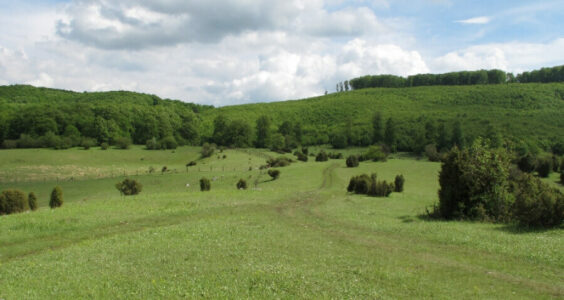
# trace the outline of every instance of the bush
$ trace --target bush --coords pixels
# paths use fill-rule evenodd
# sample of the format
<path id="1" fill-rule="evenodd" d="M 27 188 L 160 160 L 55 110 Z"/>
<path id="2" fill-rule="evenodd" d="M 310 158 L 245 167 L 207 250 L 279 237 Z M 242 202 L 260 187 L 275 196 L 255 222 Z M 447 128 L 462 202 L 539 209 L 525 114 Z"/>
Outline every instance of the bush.
<path id="1" fill-rule="evenodd" d="M 49 205 L 51 208 L 55 208 L 60 207 L 63 205 L 63 192 L 61 188 L 62 187 L 56 186 L 52 191 L 51 193 Z"/>
<path id="2" fill-rule="evenodd" d="M 343 157 L 342 153 L 329 153 L 328 156 L 331 159 L 342 159 Z"/>
<path id="3" fill-rule="evenodd" d="M 560 158 L 554 155 L 552 157 L 552 170 L 553 172 L 557 172 L 559 171 L 560 163 L 561 163 Z"/>
<path id="4" fill-rule="evenodd" d="M 126 137 L 119 137 L 114 140 L 114 144 L 116 148 L 126 150 L 124 149 L 129 149 L 129 146 L 130 148 L 132 142 L 130 138 Z"/>
<path id="5" fill-rule="evenodd" d="M 104 142 L 100 144 L 101 150 L 107 150 L 109 148 L 109 144 L 105 142 Z"/>
<path id="6" fill-rule="evenodd" d="M 126 196 L 139 194 L 142 190 L 142 184 L 141 184 L 135 180 L 126 178 L 121 182 L 116 183 L 115 187 L 120 191 L 120 194 Z"/>
<path id="7" fill-rule="evenodd" d="M 178 146 L 178 144 L 175 138 L 171 136 L 167 136 L 160 140 L 159 144 L 161 149 L 176 149 Z"/>
<path id="8" fill-rule="evenodd" d="M 30 209 L 34 211 L 37 210 L 37 198 L 33 192 L 30 192 L 28 196 L 28 204 Z"/>
<path id="9" fill-rule="evenodd" d="M 244 179 L 240 179 L 237 183 L 236 185 L 237 189 L 241 190 L 242 189 L 247 189 L 247 183 Z"/>
<path id="10" fill-rule="evenodd" d="M 352 156 L 347 157 L 346 162 L 347 167 L 351 168 L 360 166 L 359 165 L 359 161 L 358 156 L 354 155 L 350 155 Z"/>
<path id="11" fill-rule="evenodd" d="M 163 166 L 161 169 L 161 174 L 163 174 L 169 171 L 167 166 Z"/>
<path id="12" fill-rule="evenodd" d="M 301 152 L 306 155 L 308 155 L 308 151 L 309 151 L 307 147 L 302 147 L 302 148 Z"/>
<path id="13" fill-rule="evenodd" d="M 155 137 L 151 138 L 153 139 L 147 140 L 146 145 L 146 149 L 149 150 L 157 150 L 161 148 L 160 144 Z"/>
<path id="14" fill-rule="evenodd" d="M 368 190 L 367 195 L 375 197 L 387 197 L 391 194 L 394 189 L 394 187 L 393 183 L 388 184 L 385 180 L 383 181 L 377 181 L 377 177 L 376 174 L 372 174 L 370 182 L 370 185 Z"/>
<path id="15" fill-rule="evenodd" d="M 519 169 L 524 172 L 529 173 L 533 172 L 536 168 L 537 163 L 537 159 L 532 155 L 530 154 L 526 154 L 520 158 L 517 164 Z"/>
<path id="16" fill-rule="evenodd" d="M 204 143 L 202 147 L 201 154 L 203 158 L 205 158 L 209 157 L 213 154 L 215 150 L 215 146 L 214 144 Z"/>
<path id="17" fill-rule="evenodd" d="M 371 183 L 371 179 L 368 175 L 364 174 L 361 175 L 352 177 L 347 188 L 348 193 L 349 192 L 353 192 L 356 194 L 367 194 Z"/>
<path id="18" fill-rule="evenodd" d="M 293 161 L 290 159 L 286 157 L 280 157 L 276 158 L 272 158 L 267 160 L 266 163 L 271 167 L 284 167 L 290 165 Z"/>
<path id="19" fill-rule="evenodd" d="M 4 140 L 3 144 L 2 142 L 2 147 L 5 149 L 13 149 L 17 148 L 18 144 L 18 141 L 16 140 Z"/>
<path id="20" fill-rule="evenodd" d="M 17 213 L 23 212 L 29 209 L 29 205 L 28 200 L 26 196 L 22 191 L 18 190 L 4 190 L 0 195 L 0 215 L 8 214 Z"/>
<path id="21" fill-rule="evenodd" d="M 524 174 L 516 181 L 514 193 L 515 201 L 513 208 L 513 215 L 516 221 L 522 226 L 541 227 L 546 227 L 559 226 L 564 220 L 564 195 L 559 190 L 551 188 L 546 184 L 528 174 Z"/>
<path id="22" fill-rule="evenodd" d="M 190 161 L 190 162 L 186 164 L 186 167 L 195 166 L 198 164 L 194 161 Z"/>
<path id="23" fill-rule="evenodd" d="M 328 157 L 327 152 L 326 154 L 324 150 L 320 151 L 317 155 L 315 160 L 317 161 L 315 162 L 321 162 L 328 161 Z"/>
<path id="24" fill-rule="evenodd" d="M 440 184 L 438 213 L 434 213 L 445 219 L 460 219 L 506 221 L 510 214 L 510 208 L 514 198 L 509 191 L 509 169 L 510 165 L 509 156 L 503 149 L 490 150 L 481 139 L 477 139 L 473 146 L 468 149 L 460 150 L 455 147 L 447 156 L 442 164 L 439 179 Z"/>
<path id="25" fill-rule="evenodd" d="M 268 175 L 272 177 L 272 180 L 274 180 L 278 179 L 280 175 L 280 171 L 278 170 L 277 170 L 272 169 L 268 170 Z"/>
<path id="26" fill-rule="evenodd" d="M 394 192 L 403 192 L 403 188 L 405 180 L 402 174 L 395 176 L 394 185 Z"/>
<path id="27" fill-rule="evenodd" d="M 430 144 L 426 146 L 425 147 L 425 156 L 432 162 L 436 162 L 441 161 L 441 155 L 437 150 L 436 146 L 434 144 Z"/>
<path id="28" fill-rule="evenodd" d="M 387 159 L 387 153 L 381 148 L 383 147 L 375 146 L 370 146 L 367 152 L 362 155 L 363 157 L 362 161 L 363 160 L 382 161 L 386 161 Z"/>
<path id="29" fill-rule="evenodd" d="M 201 191 L 210 191 L 211 189 L 211 184 L 210 180 L 204 177 L 200 179 L 200 187 Z"/>
<path id="30" fill-rule="evenodd" d="M 308 161 L 308 156 L 305 154 L 299 151 L 295 151 L 294 154 L 297 158 L 297 159 L 301 161 L 306 162 Z"/>
<path id="31" fill-rule="evenodd" d="M 88 138 L 84 137 L 86 138 L 82 138 L 80 145 L 80 146 L 84 148 L 84 150 L 87 150 L 96 145 L 96 140 L 92 138 Z"/>
<path id="32" fill-rule="evenodd" d="M 551 172 L 552 170 L 552 159 L 550 158 L 541 158 L 543 159 L 539 159 L 536 170 L 537 171 L 539 176 L 543 178 L 547 178 Z"/>

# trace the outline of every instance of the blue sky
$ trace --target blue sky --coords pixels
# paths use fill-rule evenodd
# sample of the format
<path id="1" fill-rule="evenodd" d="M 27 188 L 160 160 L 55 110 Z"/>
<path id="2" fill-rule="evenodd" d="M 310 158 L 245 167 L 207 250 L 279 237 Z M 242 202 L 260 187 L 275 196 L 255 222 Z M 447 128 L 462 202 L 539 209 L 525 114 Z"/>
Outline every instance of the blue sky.
<path id="1" fill-rule="evenodd" d="M 205 1 L 157 0 L 82 0 L 12 1 L 0 0 L 0 85 L 21 83 L 83 91 L 126 89 L 187 101 L 220 105 L 293 99 L 318 95 L 333 90 L 336 82 L 366 74 L 393 74 L 405 76 L 418 73 L 498 68 L 513 72 L 564 64 L 564 1 L 531 1 L 379 0 L 251 0 L 247 1 L 225 0 Z"/>

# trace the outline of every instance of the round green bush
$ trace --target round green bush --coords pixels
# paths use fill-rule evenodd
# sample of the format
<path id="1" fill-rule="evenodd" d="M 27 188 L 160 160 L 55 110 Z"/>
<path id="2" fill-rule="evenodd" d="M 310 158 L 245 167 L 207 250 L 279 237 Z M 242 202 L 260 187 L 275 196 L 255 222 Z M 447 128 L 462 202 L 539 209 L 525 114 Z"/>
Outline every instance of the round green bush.
<path id="1" fill-rule="evenodd" d="M 107 150 L 109 148 L 109 144 L 105 142 L 104 142 L 100 144 L 101 150 Z"/>
<path id="2" fill-rule="evenodd" d="M 346 160 L 346 163 L 347 167 L 351 168 L 360 166 L 359 165 L 359 163 L 358 156 L 354 155 L 350 155 Z"/>
<path id="3" fill-rule="evenodd" d="M 32 192 L 30 192 L 28 196 L 28 200 L 29 208 L 34 211 L 37 209 L 37 199 L 36 195 Z"/>
<path id="4" fill-rule="evenodd" d="M 394 192 L 403 192 L 403 188 L 405 180 L 402 174 L 395 176 L 394 185 Z"/>
<path id="5" fill-rule="evenodd" d="M 210 191 L 211 189 L 211 184 L 210 180 L 204 177 L 200 179 L 200 187 L 201 191 Z"/>
<path id="6" fill-rule="evenodd" d="M 326 152 L 325 151 L 321 151 L 317 154 L 316 158 L 316 162 L 319 162 L 328 161 L 328 156 Z"/>
<path id="7" fill-rule="evenodd" d="M 49 205 L 51 208 L 55 208 L 60 207 L 63 205 L 63 192 L 61 187 L 57 186 L 52 190 L 52 192 L 51 193 Z"/>
<path id="8" fill-rule="evenodd" d="M 22 191 L 18 190 L 4 190 L 0 195 L 0 215 L 18 213 L 28 210 L 29 208 L 28 200 L 26 196 Z"/>
<path id="9" fill-rule="evenodd" d="M 274 180 L 278 179 L 280 175 L 280 171 L 279 170 L 271 169 L 269 170 L 268 171 L 268 175 L 272 177 L 273 181 Z"/>
<path id="10" fill-rule="evenodd" d="M 237 183 L 236 185 L 237 189 L 241 190 L 242 189 L 247 189 L 247 183 L 244 179 L 240 179 Z"/>
<path id="11" fill-rule="evenodd" d="M 116 183 L 115 187 L 120 191 L 120 194 L 126 196 L 139 194 L 142 190 L 142 184 L 138 182 L 135 180 L 126 178 L 123 181 Z"/>

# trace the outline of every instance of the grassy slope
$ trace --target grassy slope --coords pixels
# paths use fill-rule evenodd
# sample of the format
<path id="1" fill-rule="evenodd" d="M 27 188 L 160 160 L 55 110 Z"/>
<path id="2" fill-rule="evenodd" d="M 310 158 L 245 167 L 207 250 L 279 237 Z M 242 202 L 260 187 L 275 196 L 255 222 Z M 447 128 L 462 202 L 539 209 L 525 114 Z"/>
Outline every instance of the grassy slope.
<path id="1" fill-rule="evenodd" d="M 226 150 L 227 159 L 210 158 L 199 162 L 199 166 L 213 166 L 212 171 L 195 169 L 163 175 L 142 175 L 137 178 L 145 185 L 141 196 L 121 198 L 113 187 L 118 178 L 86 179 L 63 183 L 66 203 L 60 210 L 46 209 L 48 191 L 57 182 L 14 183 L 0 184 L 1 189 L 12 187 L 38 191 L 41 208 L 37 212 L 0 217 L 0 298 L 180 298 L 184 297 L 323 298 L 556 298 L 564 296 L 564 231 L 560 229 L 536 232 L 516 232 L 512 226 L 461 222 L 431 222 L 420 218 L 426 207 L 436 201 L 438 164 L 407 159 L 392 159 L 385 163 L 363 163 L 360 168 L 344 169 L 344 160 L 332 160 L 324 163 L 300 162 L 282 169 L 280 180 L 271 181 L 257 170 L 247 170 L 262 163 L 265 155 L 273 155 L 259 150 L 246 151 Z M 67 156 L 77 157 L 75 167 L 88 166 L 89 156 L 97 157 L 110 166 L 121 160 L 133 169 L 145 163 L 182 167 L 184 162 L 197 156 L 195 148 L 182 148 L 175 152 L 151 152 L 135 148 L 128 151 L 113 150 L 65 151 L 38 150 L 0 151 L 0 159 L 19 162 L 23 165 L 36 163 L 30 158 L 56 161 Z M 386 198 L 372 198 L 345 194 L 345 189 L 349 176 L 363 172 L 377 172 L 380 178 L 391 180 L 398 172 L 406 176 L 405 192 Z M 201 193 L 195 186 L 201 176 L 216 177 L 211 192 Z M 235 191 L 235 182 L 242 177 L 258 189 Z M 137 157 L 147 157 L 147 162 L 140 163 Z"/>
<path id="2" fill-rule="evenodd" d="M 279 125 L 284 120 L 300 121 L 304 125 L 323 129 L 343 125 L 349 117 L 355 124 L 368 125 L 374 112 L 379 111 L 386 118 L 390 116 L 398 120 L 400 126 L 406 125 L 421 116 L 448 121 L 460 119 L 467 133 L 474 135 L 481 134 L 489 123 L 495 126 L 504 134 L 525 138 L 541 139 L 555 136 L 562 137 L 562 128 L 564 128 L 564 82 L 553 84 L 522 84 L 459 86 L 440 86 L 409 88 L 390 88 L 368 89 L 336 94 L 303 100 L 230 106 L 204 112 L 204 129 L 212 130 L 211 123 L 217 114 L 224 114 L 233 119 L 244 119 L 252 123 L 261 115 L 268 115 L 272 117 L 275 124 Z"/>

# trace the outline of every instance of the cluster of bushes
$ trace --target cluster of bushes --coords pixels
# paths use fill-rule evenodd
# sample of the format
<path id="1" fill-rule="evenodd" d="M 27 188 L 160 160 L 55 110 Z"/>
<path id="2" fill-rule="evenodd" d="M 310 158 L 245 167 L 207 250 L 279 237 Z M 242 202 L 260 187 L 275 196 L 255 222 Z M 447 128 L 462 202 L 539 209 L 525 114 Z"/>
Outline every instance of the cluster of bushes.
<path id="1" fill-rule="evenodd" d="M 542 157 L 537 157 L 531 153 L 527 153 L 517 159 L 517 166 L 522 172 L 529 173 L 537 172 L 539 177 L 546 178 L 553 172 L 556 172 L 564 170 L 564 160 L 562 160 L 555 155 Z"/>
<path id="2" fill-rule="evenodd" d="M 271 169 L 269 170 L 268 171 L 268 175 L 272 177 L 272 180 L 274 180 L 278 179 L 280 175 L 280 171 L 279 170 Z"/>
<path id="3" fill-rule="evenodd" d="M 375 162 L 380 161 L 385 161 L 387 160 L 388 152 L 381 146 L 370 146 L 366 153 L 361 154 L 363 155 L 358 156 L 358 160 L 362 162 L 363 161 L 371 160 Z"/>
<path id="4" fill-rule="evenodd" d="M 293 162 L 290 158 L 284 157 L 283 156 L 281 157 L 275 158 L 271 158 L 266 161 L 268 167 L 283 167 L 288 166 Z"/>
<path id="5" fill-rule="evenodd" d="M 402 192 L 403 188 L 404 180 L 403 175 L 396 176 L 394 183 L 389 183 L 385 181 L 378 181 L 376 173 L 369 176 L 364 174 L 357 176 L 353 176 L 350 181 L 346 191 L 357 194 L 365 194 L 369 196 L 378 197 L 387 197 L 393 192 Z"/>
<path id="6" fill-rule="evenodd" d="M 296 156 L 297 160 L 301 161 L 306 162 L 308 161 L 308 157 L 306 153 L 302 152 L 303 151 L 296 150 L 293 154 Z"/>
<path id="7" fill-rule="evenodd" d="M 115 187 L 119 190 L 121 195 L 127 196 L 131 195 L 135 195 L 139 194 L 142 190 L 142 184 L 138 182 L 135 180 L 126 178 L 123 181 L 116 183 Z"/>
<path id="8" fill-rule="evenodd" d="M 160 150 L 175 149 L 179 146 L 175 138 L 171 136 L 168 136 L 158 140 L 154 137 L 147 141 L 146 144 L 146 149 L 149 150 Z"/>
<path id="9" fill-rule="evenodd" d="M 479 138 L 469 149 L 462 150 L 455 148 L 448 154 L 443 162 L 439 177 L 440 188 L 439 193 L 439 203 L 428 215 L 445 219 L 457 219 L 480 220 L 499 222 L 514 222 L 527 226 L 557 226 L 564 221 L 564 194 L 530 175 L 511 168 L 510 155 L 505 149 L 491 149 Z"/>
<path id="10" fill-rule="evenodd" d="M 342 159 L 343 157 L 342 153 L 333 153 L 332 152 L 328 153 L 329 160 L 330 159 Z"/>
<path id="11" fill-rule="evenodd" d="M 23 191 L 12 189 L 4 190 L 0 195 L 0 215 L 5 215 L 24 212 L 30 210 L 34 211 L 38 208 L 37 199 L 36 195 L 31 191 L 27 196 Z M 62 206 L 63 202 L 63 196 L 62 189 L 57 186 L 52 191 L 49 204 L 50 208 L 56 208 Z"/>
<path id="12" fill-rule="evenodd" d="M 317 162 L 321 162 L 328 161 L 329 157 L 327 153 L 325 151 L 321 150 L 316 156 L 315 161 Z"/>

